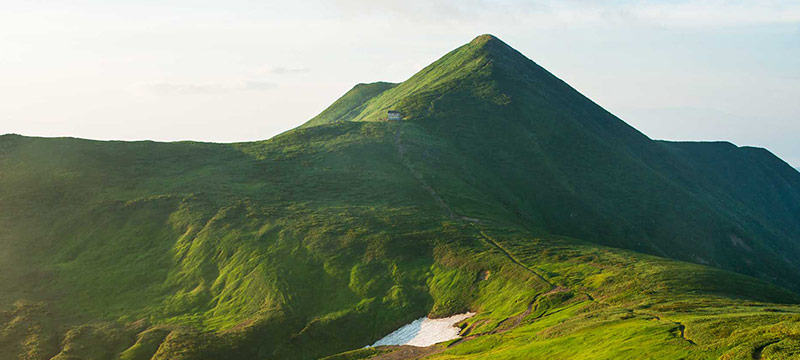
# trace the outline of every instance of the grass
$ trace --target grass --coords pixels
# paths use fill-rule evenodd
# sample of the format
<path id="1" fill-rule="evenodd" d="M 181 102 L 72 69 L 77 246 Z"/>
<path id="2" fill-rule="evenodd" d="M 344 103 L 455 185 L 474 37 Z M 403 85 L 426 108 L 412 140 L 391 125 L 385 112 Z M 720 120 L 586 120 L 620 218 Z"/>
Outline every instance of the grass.
<path id="1" fill-rule="evenodd" d="M 234 144 L 129 142 L 101 142 L 67 138 L 47 139 L 7 135 L 0 137 L 0 343 L 0 352 L 9 358 L 236 359 L 312 359 L 335 355 L 349 360 L 394 350 L 358 350 L 421 315 L 445 316 L 469 310 L 479 313 L 463 323 L 473 337 L 432 356 L 446 358 L 747 358 L 755 352 L 774 358 L 792 358 L 798 348 L 797 263 L 798 220 L 795 211 L 799 174 L 786 172 L 784 163 L 763 151 L 707 145 L 652 142 L 495 38 L 486 35 L 450 53 L 402 84 L 377 83 L 358 86 L 305 126 L 264 141 Z M 379 121 L 389 107 L 404 112 L 405 122 Z M 747 180 L 737 184 L 726 177 L 746 175 Z"/>

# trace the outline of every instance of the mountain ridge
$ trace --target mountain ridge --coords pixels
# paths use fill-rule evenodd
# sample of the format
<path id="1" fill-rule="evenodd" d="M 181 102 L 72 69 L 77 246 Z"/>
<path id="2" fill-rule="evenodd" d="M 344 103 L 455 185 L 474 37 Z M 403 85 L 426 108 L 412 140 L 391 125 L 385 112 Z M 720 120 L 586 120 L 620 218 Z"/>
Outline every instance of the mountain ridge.
<path id="1" fill-rule="evenodd" d="M 670 194 L 665 193 L 657 203 L 669 203 L 674 196 L 681 194 L 690 206 L 714 209 L 716 205 L 698 203 L 696 197 L 709 197 L 701 194 L 720 192 L 710 180 L 696 178 L 694 160 L 661 146 L 614 116 L 533 62 L 514 52 L 511 61 L 501 62 L 486 58 L 506 54 L 507 46 L 494 37 L 482 36 L 448 54 L 402 84 L 371 100 L 364 112 L 352 120 L 376 119 L 376 114 L 390 108 L 400 109 L 413 122 L 456 145 L 461 157 L 478 143 L 483 152 L 474 154 L 476 158 L 491 156 L 500 143 L 485 142 L 485 137 L 504 139 L 512 145 L 501 151 L 513 155 L 522 144 L 541 150 L 529 152 L 528 158 L 538 156 L 547 167 L 536 171 L 548 177 L 561 172 L 566 178 L 548 180 L 556 183 L 587 176 L 574 170 L 587 152 L 614 154 L 614 158 L 598 160 L 612 162 L 628 168 L 617 175 L 620 179 L 649 184 L 661 183 L 672 189 Z M 743 254 L 732 256 L 730 249 L 713 250 L 719 244 L 711 245 L 704 251 L 723 251 L 726 255 L 709 259 L 706 254 L 685 255 L 698 242 L 686 241 L 684 250 L 673 251 L 671 257 L 683 251 L 682 260 L 718 262 L 718 267 L 743 269 L 754 266 L 741 261 L 736 265 L 720 263 L 726 259 L 742 258 Z M 604 244 L 664 255 L 669 251 L 665 246 L 678 245 L 664 239 L 645 245 L 610 243 L 598 238 Z M 495 166 L 509 159 L 486 158 L 484 165 L 495 169 L 461 169 L 473 173 L 508 174 L 512 169 L 497 170 Z M 584 224 L 567 224 L 565 229 L 554 229 L 560 234 L 586 239 L 592 237 L 591 232 L 570 230 Z M 796 240 L 800 233 L 794 230 L 770 241 L 793 244 L 791 252 L 799 255 Z M 519 193 L 506 201 L 516 202 L 530 195 L 521 177 L 513 187 Z M 719 215 L 728 218 L 729 235 L 747 231 L 736 230 L 739 215 L 731 213 Z M 565 150 L 577 143 L 587 148 L 574 154 L 571 162 L 562 161 Z M 610 180 L 601 176 L 581 186 L 587 192 L 597 192 L 596 186 Z M 784 264 L 783 276 L 791 277 L 797 270 L 797 264 Z M 536 211 L 532 203 L 520 209 L 510 209 L 511 214 L 520 211 L 530 214 Z M 792 216 L 781 226 L 796 229 L 800 221 Z M 643 204 L 640 211 L 629 213 L 632 218 L 648 213 L 649 204 Z M 418 89 L 421 83 L 439 90 L 432 95 Z M 621 188 L 611 182 L 604 190 L 610 194 Z M 639 197 L 646 199 L 653 190 L 641 188 Z M 526 158 L 516 157 L 513 166 L 529 163 Z M 561 191 L 574 192 L 577 188 L 557 190 L 549 184 L 547 192 Z M 787 250 L 780 246 L 763 250 L 779 253 Z M 687 210 L 676 210 L 674 216 L 679 219 Z M 790 175 L 793 188 L 798 187 L 796 176 Z M 583 163 L 580 170 L 592 168 L 593 163 Z M 556 223 L 570 222 L 568 218 L 556 219 Z M 696 235 L 685 233 L 676 236 L 691 238 Z M 763 228 L 748 231 L 770 232 Z M 496 51 L 485 55 L 487 47 Z M 476 193 L 492 193 L 488 188 Z M 753 227 L 773 226 L 754 223 Z M 598 193 L 598 201 L 607 201 Z M 531 171 L 540 165 L 530 164 Z M 515 127 L 515 132 L 502 130 Z M 493 119 L 494 123 L 487 123 L 484 119 Z M 703 222 L 719 222 L 709 218 Z M 750 274 L 765 271 L 754 269 Z M 527 138 L 519 138 L 519 134 L 526 134 Z M 509 68 L 516 70 L 512 77 Z M 721 237 L 718 242 L 730 241 Z M 469 84 L 464 91 L 461 84 Z M 426 79 L 432 73 L 434 80 Z M 593 217 L 604 216 L 596 212 Z M 602 226 L 596 224 L 591 231 Z M 474 134 L 469 140 L 464 137 Z M 793 194 L 792 201 L 798 201 Z M 535 217 L 552 216 L 544 214 Z"/>
<path id="2" fill-rule="evenodd" d="M 481 36 L 439 59 L 403 83 L 359 84 L 305 125 L 263 141 L 225 144 L 190 142 L 113 142 L 0 136 L 0 289 L 0 354 L 29 359 L 121 358 L 126 360 L 272 358 L 313 359 L 344 352 L 339 358 L 356 359 L 397 351 L 393 348 L 357 350 L 419 316 L 445 316 L 469 310 L 478 314 L 459 325 L 470 333 L 462 342 L 432 348 L 432 358 L 586 357 L 751 358 L 754 352 L 791 357 L 800 335 L 796 266 L 799 175 L 769 152 L 725 145 L 652 141 L 495 37 Z M 385 110 L 402 110 L 403 121 L 385 121 Z"/>

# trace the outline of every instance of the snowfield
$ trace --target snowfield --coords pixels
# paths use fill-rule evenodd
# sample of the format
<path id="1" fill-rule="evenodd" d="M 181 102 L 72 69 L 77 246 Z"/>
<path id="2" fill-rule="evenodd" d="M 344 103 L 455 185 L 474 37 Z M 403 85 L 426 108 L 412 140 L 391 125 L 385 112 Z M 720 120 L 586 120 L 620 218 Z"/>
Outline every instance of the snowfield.
<path id="1" fill-rule="evenodd" d="M 384 345 L 407 345 L 423 347 L 458 338 L 460 329 L 454 325 L 460 322 L 475 315 L 475 313 L 469 312 L 468 313 L 458 314 L 446 318 L 432 319 L 425 317 L 420 318 L 400 328 L 374 343 L 372 347 Z"/>

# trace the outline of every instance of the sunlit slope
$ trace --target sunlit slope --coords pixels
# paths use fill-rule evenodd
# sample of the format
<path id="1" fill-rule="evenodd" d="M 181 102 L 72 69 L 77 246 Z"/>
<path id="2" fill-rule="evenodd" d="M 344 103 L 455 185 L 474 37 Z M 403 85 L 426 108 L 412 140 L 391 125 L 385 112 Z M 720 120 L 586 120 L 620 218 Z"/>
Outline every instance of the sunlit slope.
<path id="1" fill-rule="evenodd" d="M 369 100 L 361 112 L 346 121 L 379 121 L 388 109 L 402 110 L 407 121 L 420 126 L 419 134 L 429 138 L 416 161 L 433 186 L 461 215 L 490 217 L 551 233 L 576 237 L 590 241 L 713 266 L 757 276 L 796 290 L 800 288 L 800 173 L 764 149 L 724 147 L 724 151 L 714 150 L 721 146 L 713 143 L 684 144 L 652 141 L 495 37 L 484 35 L 442 57 L 406 81 Z M 453 147 L 454 153 L 440 155 L 441 147 Z M 465 184 L 476 190 L 470 193 L 461 190 Z"/>
<path id="2" fill-rule="evenodd" d="M 699 316 L 698 324 L 712 320 L 705 307 L 734 318 L 726 327 L 746 326 L 736 315 L 744 312 L 773 327 L 795 326 L 797 308 L 760 302 L 797 302 L 796 295 L 752 279 L 718 270 L 609 249 L 500 223 L 490 218 L 462 217 L 422 178 L 424 129 L 410 123 L 360 123 L 334 124 L 292 132 L 266 142 L 228 145 L 188 143 L 109 143 L 80 140 L 3 137 L 3 189 L 16 188 L 16 192 L 2 192 L 3 220 L 4 304 L 9 308 L 2 345 L 5 353 L 45 359 L 57 354 L 89 358 L 110 358 L 120 353 L 127 359 L 313 358 L 369 344 L 402 324 L 424 314 L 446 315 L 467 310 L 478 311 L 471 334 L 485 334 L 452 348 L 486 351 L 482 344 L 498 336 L 533 337 L 532 330 L 556 325 L 540 321 L 548 311 L 569 316 L 576 327 L 558 330 L 555 338 L 581 336 L 573 330 L 589 327 L 603 333 L 618 325 L 640 334 L 641 350 L 684 354 L 685 341 L 675 335 L 676 310 Z M 726 342 L 721 334 L 698 327 L 694 336 L 708 337 L 695 354 L 747 353 L 766 338 L 790 339 L 794 330 L 743 335 L 747 342 Z M 507 351 L 528 351 L 532 344 L 509 342 Z M 560 354 L 563 343 L 536 345 Z M 604 347 L 600 336 L 585 349 Z M 455 156 L 453 147 L 442 147 L 441 155 Z M 460 185 L 465 194 L 479 191 L 467 184 Z M 654 314 L 671 318 L 662 322 L 649 321 Z M 480 280 L 488 270 L 489 280 Z"/>
<path id="3" fill-rule="evenodd" d="M 6 307 L 17 300 L 41 301 L 67 324 L 98 319 L 132 321 L 140 319 L 188 325 L 198 329 L 226 329 L 238 324 L 267 323 L 273 339 L 246 351 L 273 352 L 290 334 L 302 332 L 318 315 L 333 314 L 315 326 L 338 319 L 361 320 L 356 331 L 327 345 L 334 349 L 351 347 L 376 337 L 401 322 L 428 312 L 436 304 L 425 284 L 438 238 L 429 232 L 441 231 L 441 211 L 397 159 L 390 129 L 380 125 L 342 124 L 297 132 L 262 143 L 227 145 L 188 143 L 108 143 L 71 139 L 38 139 L 9 136 L 2 137 L 2 233 L 3 299 Z M 457 244 L 459 236 L 450 236 L 446 242 Z"/>
<path id="4" fill-rule="evenodd" d="M 311 358 L 368 344 L 407 321 L 426 314 L 451 314 L 487 302 L 528 296 L 528 291 L 546 291 L 548 284 L 508 267 L 506 258 L 476 237 L 475 230 L 455 221 L 411 172 L 399 149 L 397 123 L 342 123 L 291 132 L 265 142 L 238 144 L 96 142 L 76 139 L 39 139 L 11 135 L 2 137 L 0 204 L 1 288 L 4 313 L 3 353 L 32 358 L 48 358 L 54 355 L 104 358 L 125 352 L 127 358 L 216 358 L 223 355 L 235 358 Z M 472 286 L 477 273 L 490 268 L 496 280 L 479 287 Z"/>
<path id="5" fill-rule="evenodd" d="M 481 226 L 482 232 L 512 254 L 522 267 L 536 271 L 555 286 L 545 293 L 538 293 L 515 305 L 516 311 L 510 317 L 493 313 L 491 309 L 479 309 L 479 314 L 461 324 L 463 338 L 426 349 L 388 347 L 366 350 L 355 350 L 329 357 L 333 359 L 411 359 L 420 354 L 426 354 L 425 359 L 531 359 L 546 358 L 569 359 L 791 359 L 800 355 L 800 308 L 796 305 L 754 302 L 755 293 L 778 295 L 779 291 L 753 279 L 705 267 L 578 242 L 570 239 L 549 237 L 541 238 Z M 784 292 L 785 298 L 776 297 L 767 301 L 797 302 L 796 296 Z"/>
<path id="6" fill-rule="evenodd" d="M 672 358 L 790 358 L 797 353 L 798 326 L 797 287 L 797 173 L 767 151 L 726 145 L 653 142 L 494 37 L 483 36 L 452 52 L 401 84 L 376 83 L 357 86 L 307 125 L 265 141 L 238 144 L 118 142 L 0 136 L 0 359 L 313 359 L 361 348 L 422 315 L 443 316 L 470 310 L 479 314 L 464 324 L 466 339 L 448 348 L 426 349 L 435 357 Z M 403 111 L 404 121 L 384 121 L 388 108 Z M 352 359 L 393 349 L 354 351 L 341 356 Z M 620 247 L 702 264 L 706 266 L 647 255 Z"/>
<path id="7" fill-rule="evenodd" d="M 358 84 L 344 95 L 338 99 L 321 113 L 313 118 L 302 126 L 305 127 L 331 123 L 339 121 L 349 120 L 363 111 L 371 100 L 386 91 L 396 86 L 398 84 L 383 82 L 374 82 L 376 83 Z"/>

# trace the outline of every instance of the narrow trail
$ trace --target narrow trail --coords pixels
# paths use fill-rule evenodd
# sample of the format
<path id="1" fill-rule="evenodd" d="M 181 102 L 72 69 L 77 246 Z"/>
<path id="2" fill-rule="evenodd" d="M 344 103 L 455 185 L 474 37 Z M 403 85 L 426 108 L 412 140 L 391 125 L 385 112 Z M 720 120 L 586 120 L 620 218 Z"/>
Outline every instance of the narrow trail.
<path id="1" fill-rule="evenodd" d="M 398 126 L 394 138 L 394 142 L 399 156 L 403 164 L 409 171 L 421 184 L 423 188 L 432 196 L 435 201 L 448 215 L 453 220 L 459 221 L 471 225 L 489 245 L 497 249 L 502 253 L 514 264 L 522 268 L 550 286 L 550 290 L 558 287 L 552 283 L 536 271 L 521 262 L 501 245 L 477 226 L 482 220 L 464 216 L 458 216 L 446 202 L 441 197 L 427 182 L 422 175 L 413 165 L 406 155 L 406 146 L 402 143 L 401 134 L 402 125 Z"/>
<path id="2" fill-rule="evenodd" d="M 499 322 L 493 330 L 478 334 L 472 335 L 467 335 L 478 323 L 474 324 L 464 332 L 463 337 L 452 343 L 446 347 L 449 348 L 466 341 L 468 341 L 479 337 L 501 333 L 513 330 L 521 325 L 523 320 L 533 312 L 537 310 L 539 305 L 538 300 L 543 296 L 560 292 L 568 291 L 570 290 L 562 287 L 556 287 L 548 292 L 537 294 L 528 305 L 527 309 L 521 313 L 517 315 L 509 317 Z M 545 311 L 529 320 L 537 320 L 547 316 L 555 314 L 564 310 L 560 309 L 552 312 Z M 503 325 L 507 323 L 512 323 L 509 325 Z"/>
<path id="3" fill-rule="evenodd" d="M 395 348 L 396 350 L 383 354 L 378 355 L 370 358 L 370 360 L 414 360 L 423 358 L 444 351 L 446 347 L 439 345 L 433 345 L 426 347 L 419 347 L 407 345 L 402 345 L 398 346 L 392 346 L 389 348 Z"/>
<path id="4" fill-rule="evenodd" d="M 554 284 L 538 272 L 521 261 L 491 236 L 478 226 L 485 221 L 479 219 L 458 215 L 424 178 L 407 157 L 407 147 L 402 141 L 402 125 L 399 125 L 395 134 L 394 141 L 397 152 L 403 164 L 420 183 L 422 187 L 446 213 L 451 220 L 467 224 L 472 227 L 487 244 L 499 251 L 514 264 L 550 286 L 550 290 L 535 295 L 523 312 L 500 321 L 492 331 L 471 335 L 470 333 L 475 327 L 480 326 L 481 321 L 474 323 L 463 332 L 463 337 L 451 343 L 445 347 L 436 345 L 427 348 L 407 349 L 403 346 L 399 351 L 377 357 L 376 359 L 415 359 L 431 355 L 478 337 L 496 334 L 512 330 L 520 326 L 525 319 L 538 308 L 538 301 L 541 297 L 557 292 L 569 291 L 571 290 Z M 686 336 L 686 326 L 677 321 L 663 320 L 657 315 L 648 314 L 658 321 L 667 321 L 677 325 L 680 338 L 692 345 L 697 344 Z M 753 359 L 760 359 L 764 348 L 778 341 L 775 340 L 755 348 L 752 354 Z M 589 301 L 597 301 L 589 292 L 582 292 Z M 546 311 L 533 318 L 534 321 L 550 314 Z"/>
<path id="5" fill-rule="evenodd" d="M 514 255 L 478 226 L 483 220 L 464 216 L 459 216 L 444 200 L 424 178 L 407 157 L 407 147 L 402 141 L 402 125 L 399 125 L 395 134 L 394 141 L 397 152 L 403 164 L 420 183 L 422 187 L 446 213 L 450 219 L 456 221 L 470 225 L 489 246 L 498 250 L 515 265 L 520 267 L 541 281 L 549 285 L 549 290 L 535 295 L 529 303 L 526 310 L 519 314 L 507 318 L 499 322 L 495 329 L 488 332 L 472 335 L 467 335 L 480 323 L 475 323 L 465 330 L 463 337 L 445 347 L 431 346 L 425 350 L 409 349 L 402 347 L 396 352 L 376 357 L 376 359 L 415 359 L 437 353 L 461 343 L 478 337 L 500 333 L 512 330 L 522 324 L 523 320 L 538 308 L 538 300 L 543 296 L 558 292 L 569 291 L 569 289 L 555 285 L 538 272 L 517 259 Z M 535 318 L 538 319 L 549 314 L 544 312 Z M 590 294 L 586 293 L 587 298 L 591 301 L 595 300 Z"/>
<path id="6" fill-rule="evenodd" d="M 399 126 L 395 134 L 394 141 L 397 151 L 402 163 L 409 171 L 421 184 L 424 190 L 430 194 L 438 205 L 445 211 L 452 220 L 459 220 L 459 218 L 450 207 L 425 180 L 421 173 L 418 172 L 411 162 L 406 156 L 406 148 L 401 139 L 401 126 Z"/>
<path id="7" fill-rule="evenodd" d="M 527 308 L 524 312 L 517 316 L 513 317 L 514 321 L 512 328 L 518 327 L 521 324 L 522 320 L 530 314 L 534 308 L 534 305 L 537 309 L 538 307 L 538 303 L 537 301 L 540 296 L 541 295 L 536 295 L 532 301 L 529 304 Z"/>
<path id="8" fill-rule="evenodd" d="M 544 294 L 537 294 L 529 304 L 526 310 L 519 314 L 505 319 L 501 321 L 497 324 L 496 328 L 490 331 L 473 335 L 467 335 L 478 323 L 476 323 L 466 330 L 462 337 L 448 345 L 447 348 L 450 348 L 459 344 L 479 337 L 496 334 L 512 330 L 519 326 L 524 318 L 528 316 L 534 309 L 534 305 L 538 307 L 537 299 Z M 505 322 L 514 322 L 509 326 L 505 326 Z M 538 315 L 537 319 L 542 317 L 545 313 Z"/>
<path id="9" fill-rule="evenodd" d="M 534 309 L 534 307 L 538 308 L 537 300 L 539 299 L 542 294 L 537 294 L 533 299 L 528 305 L 525 311 L 517 315 L 508 317 L 498 323 L 495 329 L 487 333 L 493 334 L 510 330 L 519 326 L 523 319 L 529 315 Z M 510 325 L 506 325 L 507 323 L 511 323 Z"/>
<path id="10" fill-rule="evenodd" d="M 557 286 L 545 278 L 540 274 L 536 271 L 521 262 L 512 254 L 508 251 L 494 239 L 482 230 L 478 229 L 474 223 L 470 225 L 477 231 L 485 241 L 500 251 L 513 263 L 521 267 L 542 281 L 550 285 L 551 290 L 557 288 Z"/>

